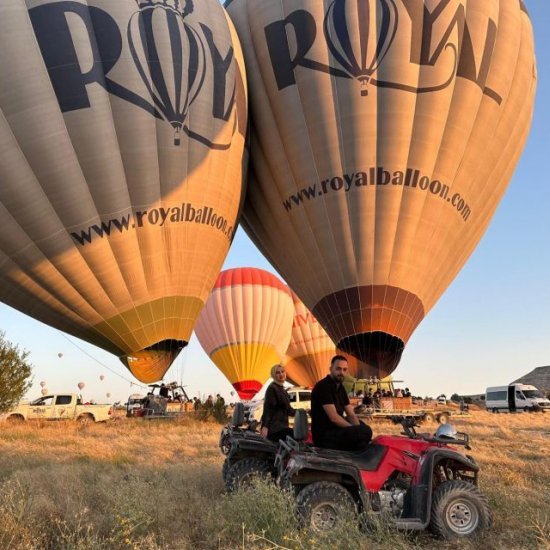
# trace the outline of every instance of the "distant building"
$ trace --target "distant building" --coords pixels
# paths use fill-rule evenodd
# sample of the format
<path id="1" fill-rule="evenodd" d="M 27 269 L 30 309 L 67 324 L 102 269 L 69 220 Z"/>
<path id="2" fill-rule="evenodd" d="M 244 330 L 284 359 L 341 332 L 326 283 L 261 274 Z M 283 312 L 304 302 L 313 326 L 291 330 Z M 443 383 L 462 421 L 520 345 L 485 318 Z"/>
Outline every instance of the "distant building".
<path id="1" fill-rule="evenodd" d="M 519 383 L 528 385 L 532 385 L 536 387 L 540 390 L 545 393 L 550 392 L 550 366 L 541 366 L 543 367 L 538 367 L 529 373 L 516 380 L 510 383 Z"/>

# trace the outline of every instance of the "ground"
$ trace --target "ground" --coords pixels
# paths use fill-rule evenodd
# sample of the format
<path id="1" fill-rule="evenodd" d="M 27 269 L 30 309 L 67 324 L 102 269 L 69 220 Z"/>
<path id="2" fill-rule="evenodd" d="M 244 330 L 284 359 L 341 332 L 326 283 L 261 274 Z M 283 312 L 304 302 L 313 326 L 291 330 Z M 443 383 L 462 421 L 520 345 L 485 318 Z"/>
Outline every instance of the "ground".
<path id="1" fill-rule="evenodd" d="M 121 418 L 105 424 L 81 426 L 72 422 L 42 423 L 0 426 L 0 548 L 152 548 L 350 548 L 388 549 L 401 548 L 497 549 L 550 548 L 550 542 L 550 414 L 492 414 L 476 411 L 472 417 L 454 422 L 458 429 L 469 433 L 472 439 L 472 454 L 481 466 L 481 487 L 488 497 L 494 512 L 494 528 L 483 537 L 468 543 L 442 543 L 427 533 L 416 534 L 398 533 L 382 524 L 374 533 L 364 534 L 350 527 L 335 539 L 318 539 L 296 528 L 289 499 L 271 486 L 259 486 L 252 494 L 230 497 L 224 494 L 221 476 L 222 456 L 218 448 L 220 425 L 187 418 L 176 422 Z M 385 421 L 372 424 L 375 433 L 397 433 L 400 429 Z M 426 432 L 436 426 L 425 426 Z"/>

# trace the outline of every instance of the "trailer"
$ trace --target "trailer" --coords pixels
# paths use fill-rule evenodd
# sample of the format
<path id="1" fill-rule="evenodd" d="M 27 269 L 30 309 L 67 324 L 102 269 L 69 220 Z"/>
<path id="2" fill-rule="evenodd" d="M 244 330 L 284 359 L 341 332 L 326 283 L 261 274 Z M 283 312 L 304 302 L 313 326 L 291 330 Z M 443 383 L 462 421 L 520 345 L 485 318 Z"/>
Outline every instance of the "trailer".
<path id="1" fill-rule="evenodd" d="M 434 407 L 415 404 L 411 397 L 386 397 L 376 400 L 374 406 L 370 407 L 363 405 L 356 406 L 356 413 L 359 418 L 363 418 L 368 420 L 375 419 L 389 419 L 397 414 L 403 416 L 416 419 L 420 423 L 431 423 L 436 422 L 440 424 L 446 424 L 451 416 L 467 417 L 471 415 L 468 410 L 457 410 L 450 407 L 443 407 L 436 404 Z"/>

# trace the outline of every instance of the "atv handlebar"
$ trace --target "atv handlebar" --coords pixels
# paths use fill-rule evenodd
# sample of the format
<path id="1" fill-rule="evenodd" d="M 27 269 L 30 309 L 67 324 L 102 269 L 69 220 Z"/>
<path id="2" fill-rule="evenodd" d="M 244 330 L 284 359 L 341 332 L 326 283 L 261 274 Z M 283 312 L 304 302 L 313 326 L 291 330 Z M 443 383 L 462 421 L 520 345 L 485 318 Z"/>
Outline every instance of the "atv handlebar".
<path id="1" fill-rule="evenodd" d="M 417 434 L 415 427 L 421 426 L 420 425 L 417 418 L 411 417 L 399 416 L 395 415 L 390 417 L 391 421 L 395 424 L 401 424 L 404 430 L 401 434 L 414 439 L 420 438 L 428 442 L 449 445 L 463 445 L 467 450 L 471 449 L 469 442 L 469 438 L 468 434 L 461 432 L 457 432 L 457 438 L 455 439 L 434 436 L 432 437 L 421 434 Z"/>

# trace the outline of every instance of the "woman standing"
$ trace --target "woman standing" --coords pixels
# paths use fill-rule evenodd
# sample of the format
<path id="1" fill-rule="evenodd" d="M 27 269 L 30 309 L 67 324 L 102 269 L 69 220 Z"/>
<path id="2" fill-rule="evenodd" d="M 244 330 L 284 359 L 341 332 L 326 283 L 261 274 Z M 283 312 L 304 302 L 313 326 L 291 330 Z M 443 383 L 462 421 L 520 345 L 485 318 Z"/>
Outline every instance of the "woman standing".
<path id="1" fill-rule="evenodd" d="M 273 381 L 267 388 L 264 401 L 264 407 L 261 422 L 261 432 L 262 436 L 274 442 L 278 441 L 293 433 L 289 427 L 288 416 L 295 416 L 296 411 L 291 407 L 289 395 L 284 388 L 284 383 L 286 379 L 286 369 L 281 365 L 274 365 L 271 370 L 271 376 Z"/>

